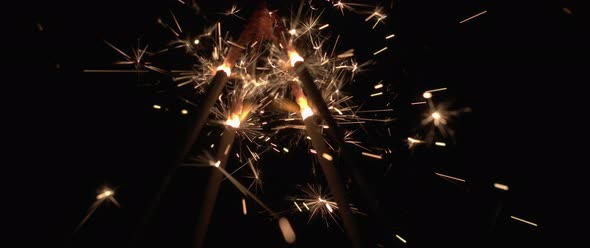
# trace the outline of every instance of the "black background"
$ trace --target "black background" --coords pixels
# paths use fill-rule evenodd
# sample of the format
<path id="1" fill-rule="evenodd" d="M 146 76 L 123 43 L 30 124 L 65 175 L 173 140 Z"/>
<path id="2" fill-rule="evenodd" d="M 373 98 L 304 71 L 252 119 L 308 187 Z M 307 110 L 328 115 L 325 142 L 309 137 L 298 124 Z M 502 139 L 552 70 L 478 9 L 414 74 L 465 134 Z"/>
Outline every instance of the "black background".
<path id="1" fill-rule="evenodd" d="M 363 22 L 363 17 L 348 12 L 343 18 L 336 10 L 325 14 L 332 30 L 343 36 L 343 47 L 353 47 L 360 60 L 371 58 L 371 53 L 386 45 L 388 52 L 375 58 L 376 65 L 357 79 L 350 90 L 367 109 L 378 108 L 390 100 L 398 111 L 393 115 L 399 120 L 388 126 L 394 129 L 394 138 L 385 138 L 377 131 L 369 131 L 367 142 L 392 146 L 395 152 L 384 161 L 363 161 L 371 181 L 386 212 L 393 242 L 396 246 L 423 247 L 459 245 L 502 247 L 518 244 L 534 246 L 557 238 L 579 206 L 573 202 L 584 187 L 572 169 L 584 165 L 573 157 L 583 146 L 573 144 L 584 136 L 584 111 L 576 109 L 585 104 L 580 85 L 586 83 L 584 56 L 587 50 L 577 3 L 573 1 L 516 4 L 511 1 L 400 1 L 380 3 L 388 13 L 385 25 L 369 32 L 370 24 Z M 139 79 L 135 74 L 83 74 L 84 69 L 114 67 L 109 64 L 120 58 L 103 40 L 113 43 L 127 51 L 138 41 L 162 48 L 171 36 L 156 24 L 157 17 L 169 18 L 169 9 L 196 28 L 224 16 L 214 14 L 230 8 L 231 3 L 199 1 L 200 11 L 209 15 L 211 19 L 202 19 L 175 1 L 106 1 L 97 2 L 32 2 L 23 8 L 25 36 L 18 37 L 17 59 L 10 63 L 18 76 L 7 93 L 8 133 L 6 140 L 11 146 L 4 166 L 17 169 L 17 176 L 6 175 L 10 193 L 5 202 L 19 211 L 10 220 L 18 240 L 49 240 L 60 247 L 139 246 L 190 247 L 208 169 L 182 168 L 176 175 L 154 217 L 144 224 L 142 218 L 164 175 L 168 172 L 186 131 L 187 117 L 179 114 L 180 109 L 197 110 L 174 97 L 180 93 L 165 76 Z M 225 182 L 209 231 L 207 247 L 225 247 L 234 244 L 287 248 L 275 223 L 251 203 L 249 216 L 241 216 L 241 194 Z M 455 144 L 445 149 L 434 147 L 408 152 L 398 141 L 414 133 L 424 109 L 408 107 L 426 89 L 448 87 L 441 100 L 452 103 L 454 108 L 470 107 L 473 112 L 460 115 L 452 125 L 456 131 Z M 294 185 L 309 182 L 309 162 L 301 148 L 287 155 L 271 154 L 264 159 L 265 191 L 262 198 L 271 206 L 283 210 L 291 207 L 284 194 L 295 193 Z M 307 215 L 289 215 L 298 237 L 295 247 L 347 246 L 346 236 L 336 227 L 327 228 L 320 220 L 307 223 Z M 73 232 L 102 185 L 112 185 L 123 207 L 102 206 L 79 232 Z M 383 78 L 389 91 L 382 99 L 369 99 L 372 85 Z M 434 175 L 433 170 L 467 179 L 467 184 L 453 184 Z M 540 223 L 537 228 L 509 219 L 511 214 Z M 364 233 L 373 234 L 378 230 L 363 219 L 360 223 Z M 502 192 L 491 187 L 495 181 L 510 185 L 510 191 Z M 464 19 L 483 10 L 487 13 L 469 22 L 458 24 Z M 252 7 L 243 1 L 241 16 L 247 17 Z M 239 31 L 240 21 L 230 25 L 234 37 Z M 154 111 L 152 104 L 163 104 L 167 111 Z M 407 239 L 406 245 L 393 237 L 394 232 Z M 273 1 L 269 5 L 282 8 L 290 4 Z M 567 231 L 569 238 L 581 238 L 576 231 Z M 397 34 L 392 41 L 382 39 L 389 33 Z M 564 6 L 574 11 L 571 15 L 564 12 Z M 395 165 L 385 174 L 389 162 Z"/>

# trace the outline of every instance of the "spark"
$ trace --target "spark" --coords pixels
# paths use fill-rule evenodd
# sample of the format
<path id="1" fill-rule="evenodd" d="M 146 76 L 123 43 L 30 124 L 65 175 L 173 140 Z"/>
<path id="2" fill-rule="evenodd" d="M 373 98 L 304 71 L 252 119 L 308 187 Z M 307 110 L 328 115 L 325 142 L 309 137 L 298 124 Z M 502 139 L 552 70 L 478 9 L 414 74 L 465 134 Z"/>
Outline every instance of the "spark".
<path id="1" fill-rule="evenodd" d="M 97 201 L 98 200 L 102 200 L 106 198 L 114 195 L 114 192 L 113 191 L 109 189 L 105 189 L 105 190 L 96 196 Z"/>
<path id="2" fill-rule="evenodd" d="M 330 24 L 325 24 L 323 25 L 317 29 L 322 30 L 328 27 L 329 25 Z"/>
<path id="3" fill-rule="evenodd" d="M 539 225 L 537 224 L 527 220 L 525 220 L 521 218 L 514 216 L 510 216 L 511 218 L 524 223 L 537 227 Z"/>
<path id="4" fill-rule="evenodd" d="M 435 145 L 438 146 L 445 147 L 446 145 L 446 143 L 444 142 L 435 142 Z"/>
<path id="5" fill-rule="evenodd" d="M 181 112 L 181 114 L 186 115 L 188 114 L 188 111 L 186 109 L 182 109 Z"/>
<path id="6" fill-rule="evenodd" d="M 454 177 L 439 173 L 435 172 L 435 174 L 441 177 L 451 179 L 462 182 L 466 182 L 466 180 L 460 178 Z"/>
<path id="7" fill-rule="evenodd" d="M 196 45 L 199 45 L 200 41 L 199 39 L 194 39 L 193 43 Z"/>
<path id="8" fill-rule="evenodd" d="M 333 213 L 333 210 L 329 203 L 325 203 L 326 208 L 327 208 L 330 213 Z"/>
<path id="9" fill-rule="evenodd" d="M 407 241 L 397 234 L 395 234 L 396 238 L 397 238 L 404 243 L 407 243 Z"/>
<path id="10" fill-rule="evenodd" d="M 412 105 L 418 105 L 425 104 L 428 102 L 422 101 L 420 102 L 414 102 L 410 104 Z"/>
<path id="11" fill-rule="evenodd" d="M 395 37 L 395 34 L 391 34 L 387 36 L 386 35 L 385 39 L 390 39 Z"/>
<path id="12" fill-rule="evenodd" d="M 219 167 L 221 163 L 221 161 L 219 160 L 213 163 L 213 162 L 210 164 L 216 167 Z"/>
<path id="13" fill-rule="evenodd" d="M 243 215 L 247 215 L 247 207 L 245 198 L 242 198 L 242 205 Z"/>
<path id="14" fill-rule="evenodd" d="M 285 151 L 287 154 L 289 151 L 289 149 L 285 147 L 284 146 L 283 151 Z"/>
<path id="15" fill-rule="evenodd" d="M 329 161 L 332 161 L 333 159 L 333 157 L 331 155 L 324 153 L 322 155 L 323 158 Z"/>
<path id="16" fill-rule="evenodd" d="M 375 84 L 374 89 L 379 89 L 383 87 L 383 85 L 384 84 L 380 83 L 376 85 Z"/>
<path id="17" fill-rule="evenodd" d="M 160 109 L 163 108 L 159 105 L 153 105 L 153 108 L 156 109 Z"/>
<path id="18" fill-rule="evenodd" d="M 305 202 L 301 203 L 303 204 L 305 208 L 309 211 L 310 209 L 306 203 Z"/>
<path id="19" fill-rule="evenodd" d="M 369 96 L 373 97 L 378 96 L 380 95 L 383 95 L 383 92 L 376 92 L 378 93 L 374 93 Z"/>
<path id="20" fill-rule="evenodd" d="M 302 210 L 297 203 L 298 202 L 293 201 L 294 204 L 299 211 L 300 212 L 302 212 Z"/>
<path id="21" fill-rule="evenodd" d="M 494 183 L 494 187 L 501 190 L 508 191 L 509 189 L 510 188 L 506 185 L 498 183 Z"/>
<path id="22" fill-rule="evenodd" d="M 364 156 L 365 156 L 377 159 L 382 159 L 382 155 L 373 154 L 371 153 L 364 152 L 360 153 Z"/>
<path id="23" fill-rule="evenodd" d="M 566 7 L 563 7 L 562 9 L 565 13 L 570 15 L 573 14 L 572 10 Z"/>
<path id="24" fill-rule="evenodd" d="M 486 13 L 487 13 L 487 10 L 483 11 L 479 13 L 465 19 L 459 22 L 461 24 L 470 20 Z"/>
<path id="25" fill-rule="evenodd" d="M 385 47 L 373 53 L 373 55 L 376 55 L 388 49 L 388 47 Z"/>
<path id="26" fill-rule="evenodd" d="M 432 93 L 428 92 L 424 92 L 422 96 L 423 98 L 428 99 L 432 98 Z"/>
<path id="27" fill-rule="evenodd" d="M 445 86 L 444 88 L 440 88 L 424 91 L 427 92 L 431 92 L 429 93 L 435 92 L 448 90 L 447 89 Z"/>

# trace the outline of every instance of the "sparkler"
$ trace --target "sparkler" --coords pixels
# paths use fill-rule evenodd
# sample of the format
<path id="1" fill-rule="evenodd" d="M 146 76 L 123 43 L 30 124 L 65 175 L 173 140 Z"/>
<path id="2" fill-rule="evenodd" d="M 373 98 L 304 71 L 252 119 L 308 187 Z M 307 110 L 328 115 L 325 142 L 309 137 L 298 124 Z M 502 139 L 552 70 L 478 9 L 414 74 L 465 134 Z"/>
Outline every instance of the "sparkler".
<path id="1" fill-rule="evenodd" d="M 119 64 L 134 65 L 137 73 L 155 72 L 173 75 L 173 79 L 179 87 L 192 86 L 199 92 L 204 92 L 203 99 L 196 111 L 180 110 L 181 114 L 195 117 L 191 129 L 176 161 L 179 165 L 197 149 L 194 144 L 206 123 L 215 123 L 224 126 L 220 142 L 211 144 L 211 149 L 216 148 L 216 154 L 206 162 L 211 171 L 195 235 L 195 247 L 203 245 L 221 182 L 227 178 L 242 192 L 258 203 L 276 219 L 284 238 L 289 243 L 295 242 L 295 232 L 286 218 L 279 218 L 249 190 L 255 183 L 260 184 L 260 172 L 255 165 L 264 151 L 289 153 L 294 142 L 287 144 L 278 141 L 277 135 L 285 129 L 297 129 L 299 140 L 311 139 L 312 151 L 321 167 L 334 201 L 324 196 L 315 197 L 313 201 L 292 201 L 298 212 L 322 210 L 331 216 L 335 213 L 340 215 L 346 232 L 354 247 L 362 247 L 363 243 L 353 215 L 356 210 L 350 206 L 340 174 L 334 164 L 341 164 L 347 170 L 371 211 L 371 216 L 379 222 L 384 220 L 384 212 L 377 203 L 374 193 L 367 185 L 355 164 L 366 159 L 386 160 L 392 149 L 366 145 L 352 137 L 355 130 L 343 132 L 344 127 L 361 124 L 371 121 L 387 123 L 393 120 L 363 116 L 393 112 L 392 107 L 372 110 L 361 110 L 342 89 L 345 82 L 350 81 L 371 62 L 361 63 L 354 60 L 354 49 L 345 49 L 339 53 L 335 53 L 339 35 L 332 47 L 326 46 L 328 39 L 317 33 L 328 32 L 334 25 L 320 21 L 320 16 L 311 14 L 309 18 L 302 17 L 302 8 L 306 1 L 302 1 L 295 18 L 283 19 L 262 4 L 252 14 L 237 40 L 233 40 L 222 33 L 220 21 L 197 38 L 180 39 L 183 30 L 176 16 L 172 13 L 173 25 L 165 25 L 175 37 L 175 48 L 185 48 L 199 60 L 194 70 L 177 70 L 165 71 L 144 61 L 149 54 L 147 45 L 134 51 L 133 56 L 128 55 L 110 43 L 106 43 L 126 59 Z M 429 105 L 423 125 L 433 123 L 436 128 L 443 129 L 452 113 L 435 107 L 433 99 L 437 97 L 436 92 L 447 88 L 423 91 L 421 101 L 411 105 Z M 370 7 L 371 11 L 357 11 L 368 6 L 338 1 L 327 1 L 344 15 L 346 11 L 368 14 L 364 21 L 371 21 L 373 30 L 388 17 L 381 9 Z M 231 176 L 247 164 L 252 172 L 253 183 L 247 189 Z M 374 84 L 375 93 L 369 95 L 377 99 L 387 97 L 387 83 L 382 80 Z M 446 146 L 447 142 L 437 141 L 429 137 L 423 140 L 407 137 L 409 147 L 424 143 Z M 230 173 L 226 171 L 229 157 L 234 155 L 244 165 Z M 229 18 L 247 20 L 237 15 L 241 10 L 234 4 L 231 9 L 221 14 Z M 282 106 L 289 105 L 288 86 L 295 100 L 297 109 Z M 371 51 L 374 57 L 388 52 L 388 45 Z M 434 173 L 442 178 L 463 182 L 467 180 L 442 174 Z M 212 46 L 212 50 L 203 55 L 194 47 Z M 166 178 L 156 199 L 158 201 L 173 172 Z M 246 198 L 241 201 L 244 216 L 248 213 Z M 103 192 L 100 199 L 110 199 L 114 193 Z M 154 110 L 168 110 L 167 106 L 153 105 Z M 276 106 L 289 113 L 277 113 L 271 108 Z M 392 40 L 396 35 L 389 33 L 384 40 Z M 311 1 L 307 1 L 312 10 L 318 6 Z M 485 11 L 460 22 L 462 23 L 485 13 Z M 238 145 L 235 138 L 251 145 Z M 384 227 L 385 236 L 391 237 L 391 233 Z M 405 239 L 395 233 L 396 238 L 405 243 Z M 307 43 L 311 48 L 301 47 L 299 43 Z M 232 152 L 235 142 L 239 150 Z M 325 140 L 322 132 L 328 134 L 329 139 Z M 103 72 L 99 70 L 84 70 L 88 72 Z M 215 121 L 209 120 L 213 114 Z M 392 136 L 389 127 L 387 132 Z"/>

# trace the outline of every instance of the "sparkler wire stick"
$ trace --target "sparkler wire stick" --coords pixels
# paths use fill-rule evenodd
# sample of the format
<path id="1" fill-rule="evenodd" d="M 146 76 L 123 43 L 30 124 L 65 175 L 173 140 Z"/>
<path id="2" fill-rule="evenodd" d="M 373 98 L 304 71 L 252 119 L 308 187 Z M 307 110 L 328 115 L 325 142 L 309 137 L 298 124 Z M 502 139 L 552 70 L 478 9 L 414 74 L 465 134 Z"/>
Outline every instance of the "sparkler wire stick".
<path id="1" fill-rule="evenodd" d="M 344 224 L 345 230 L 352 242 L 352 247 L 358 248 L 362 247 L 361 242 L 360 235 L 344 192 L 343 183 L 337 171 L 332 162 L 332 158 L 329 154 L 329 150 L 317 128 L 314 117 L 310 118 L 306 118 L 304 122 L 307 134 L 311 137 L 312 145 L 317 152 L 318 159 L 327 181 L 329 188 L 333 195 L 338 206 L 339 212 Z"/>
<path id="2" fill-rule="evenodd" d="M 221 182 L 223 179 L 223 173 L 216 168 L 212 168 L 213 170 L 209 179 L 202 205 L 197 226 L 194 247 L 202 247 L 205 239 L 208 227 L 215 205 Z M 236 129 L 232 127 L 227 126 L 223 134 L 221 142 L 216 157 L 215 166 L 220 168 L 225 169 L 230 152 L 232 146 L 236 135 Z"/>
<path id="3" fill-rule="evenodd" d="M 340 148 L 339 156 L 343 156 L 339 160 L 348 168 L 354 182 L 360 189 L 361 194 L 368 203 L 372 211 L 376 216 L 375 220 L 379 225 L 383 227 L 384 235 L 389 235 L 386 230 L 386 226 L 383 222 L 384 218 L 384 214 L 380 207 L 377 204 L 376 198 L 361 175 L 353 161 L 358 161 L 358 156 L 353 156 L 358 154 L 351 151 L 344 142 L 342 133 L 340 129 L 329 110 L 326 103 L 323 98 L 320 91 L 314 82 L 313 78 L 305 66 L 304 61 L 299 61 L 294 64 L 294 68 L 297 73 L 300 82 L 307 96 L 318 112 L 319 117 L 327 123 L 330 129 L 325 129 Z"/>
<path id="4" fill-rule="evenodd" d="M 330 151 L 318 129 L 315 118 L 313 118 L 314 114 L 307 103 L 307 99 L 302 90 L 298 84 L 292 83 L 292 93 L 301 109 L 301 115 L 308 135 L 311 139 L 312 145 L 316 152 L 320 165 L 325 176 L 329 188 L 333 195 L 338 206 L 340 215 L 343 221 L 345 230 L 349 238 L 352 243 L 352 247 L 358 248 L 363 247 L 361 241 L 360 234 L 358 230 L 348 202 L 345 196 L 344 185 L 332 161 L 333 157 L 330 155 Z"/>

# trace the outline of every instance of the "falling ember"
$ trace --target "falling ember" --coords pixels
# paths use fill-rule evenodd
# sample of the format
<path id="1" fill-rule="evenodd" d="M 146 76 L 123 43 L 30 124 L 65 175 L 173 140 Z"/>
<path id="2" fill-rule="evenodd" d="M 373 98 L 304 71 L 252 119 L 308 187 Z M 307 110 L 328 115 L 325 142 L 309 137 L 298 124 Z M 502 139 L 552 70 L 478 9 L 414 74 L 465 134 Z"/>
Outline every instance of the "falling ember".
<path id="1" fill-rule="evenodd" d="M 289 50 L 288 53 L 289 58 L 291 66 L 293 66 L 294 67 L 297 62 L 302 62 L 305 60 L 294 50 Z"/>
<path id="2" fill-rule="evenodd" d="M 494 183 L 494 187 L 501 190 L 508 191 L 509 189 L 510 188 L 506 185 L 498 183 Z"/>
<path id="3" fill-rule="evenodd" d="M 377 159 L 382 159 L 382 155 L 373 154 L 365 152 L 360 153 L 364 156 L 365 156 Z"/>
<path id="4" fill-rule="evenodd" d="M 311 210 L 310 209 L 308 206 L 308 205 L 304 202 L 302 203 L 307 210 Z"/>
<path id="5" fill-rule="evenodd" d="M 285 217 L 281 217 L 279 220 L 279 226 L 282 234 L 284 238 L 287 243 L 291 244 L 295 242 L 296 238 L 295 234 L 289 222 Z"/>
<path id="6" fill-rule="evenodd" d="M 295 201 L 293 202 L 296 207 L 299 211 L 300 212 L 302 212 L 302 210 L 296 202 Z"/>
<path id="7" fill-rule="evenodd" d="M 230 66 L 226 63 L 224 62 L 223 64 L 217 67 L 217 71 L 221 71 L 225 72 L 228 77 L 231 75 L 231 66 Z"/>
<path id="8" fill-rule="evenodd" d="M 243 215 L 247 215 L 247 208 L 246 201 L 243 197 L 242 200 L 242 205 Z"/>
<path id="9" fill-rule="evenodd" d="M 373 53 L 373 55 L 376 55 L 388 49 L 389 48 L 385 47 Z"/>
<path id="10" fill-rule="evenodd" d="M 486 13 L 487 13 L 487 10 L 486 10 L 467 18 L 459 22 L 461 24 L 470 20 Z"/>
<path id="11" fill-rule="evenodd" d="M 466 180 L 460 178 L 454 177 L 439 173 L 435 172 L 435 174 L 441 177 L 450 179 L 462 182 L 466 182 Z"/>
<path id="12" fill-rule="evenodd" d="M 238 114 L 234 113 L 232 113 L 230 118 L 227 119 L 229 120 L 226 120 L 225 124 L 234 128 L 239 128 L 240 124 L 241 124 L 240 120 L 240 116 Z"/>
<path id="13" fill-rule="evenodd" d="M 153 105 L 153 108 L 156 109 L 160 109 L 163 108 L 159 105 Z"/>
<path id="14" fill-rule="evenodd" d="M 519 218 L 514 216 L 509 216 L 513 219 L 527 224 L 537 227 L 539 225 L 530 221 Z"/>
<path id="15" fill-rule="evenodd" d="M 105 190 L 96 196 L 97 201 L 98 200 L 102 200 L 106 198 L 114 195 L 114 191 L 113 191 L 109 189 L 105 189 Z"/>
<path id="16" fill-rule="evenodd" d="M 407 243 L 407 241 L 397 234 L 395 234 L 396 238 L 397 238 L 404 243 Z"/>

